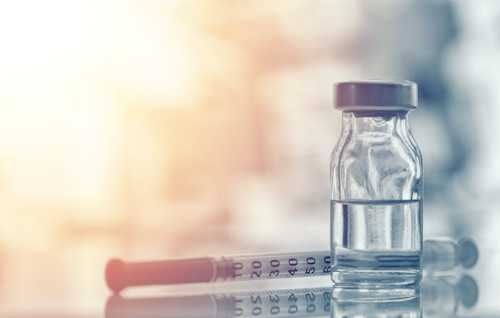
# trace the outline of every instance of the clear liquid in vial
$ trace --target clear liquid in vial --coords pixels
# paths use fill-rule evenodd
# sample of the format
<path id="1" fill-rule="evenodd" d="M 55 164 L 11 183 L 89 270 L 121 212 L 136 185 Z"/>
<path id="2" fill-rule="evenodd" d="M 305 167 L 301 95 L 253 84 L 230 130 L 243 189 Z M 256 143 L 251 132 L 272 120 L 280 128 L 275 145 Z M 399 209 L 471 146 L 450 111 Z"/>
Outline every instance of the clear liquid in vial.
<path id="1" fill-rule="evenodd" d="M 402 285 L 416 283 L 421 279 L 422 273 L 421 269 L 422 233 L 421 234 L 422 210 L 421 201 L 365 201 L 347 202 L 331 201 L 331 222 L 332 280 L 336 283 L 382 285 Z"/>

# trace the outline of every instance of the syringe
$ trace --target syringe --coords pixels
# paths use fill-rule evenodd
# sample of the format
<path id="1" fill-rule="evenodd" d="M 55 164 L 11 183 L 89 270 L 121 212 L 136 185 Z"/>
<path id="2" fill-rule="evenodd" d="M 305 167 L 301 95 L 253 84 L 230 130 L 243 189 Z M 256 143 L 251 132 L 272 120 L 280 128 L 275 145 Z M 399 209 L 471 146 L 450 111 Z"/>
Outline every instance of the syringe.
<path id="1" fill-rule="evenodd" d="M 111 290 L 118 292 L 129 286 L 168 284 L 201 283 L 232 281 L 244 281 L 251 280 L 318 276 L 330 274 L 330 251 L 314 251 L 312 252 L 286 253 L 268 253 L 184 259 L 175 259 L 151 262 L 133 263 L 125 263 L 117 259 L 109 261 L 106 268 L 106 281 Z"/>
<path id="2" fill-rule="evenodd" d="M 173 259 L 161 261 L 136 263 L 126 263 L 117 259 L 110 260 L 106 268 L 106 281 L 111 290 L 118 292 L 130 286 L 169 284 L 202 283 L 232 281 L 243 281 L 265 279 L 304 277 L 330 275 L 330 251 L 314 251 L 312 252 L 286 253 L 268 253 L 182 259 Z M 425 241 L 423 247 L 423 267 L 427 272 L 440 271 L 448 271 L 459 266 L 470 268 L 476 263 L 478 256 L 477 247 L 473 240 L 466 238 L 459 241 L 458 245 L 450 239 L 437 239 Z M 406 264 L 407 260 L 403 257 L 399 262 Z M 385 259 L 379 259 L 380 265 L 384 265 Z M 412 262 L 418 262 L 421 260 L 412 258 Z"/>

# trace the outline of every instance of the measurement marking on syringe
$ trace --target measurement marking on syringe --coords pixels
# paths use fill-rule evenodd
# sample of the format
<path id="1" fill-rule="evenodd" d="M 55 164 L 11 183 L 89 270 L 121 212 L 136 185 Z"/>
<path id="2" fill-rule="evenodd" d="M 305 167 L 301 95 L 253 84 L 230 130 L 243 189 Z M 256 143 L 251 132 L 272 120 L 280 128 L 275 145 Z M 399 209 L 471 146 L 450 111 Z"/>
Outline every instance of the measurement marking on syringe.
<path id="1" fill-rule="evenodd" d="M 287 278 L 294 277 L 303 277 L 325 275 L 330 274 L 330 256 L 317 253 L 308 253 L 305 255 L 294 255 L 294 257 L 285 258 L 273 257 L 278 255 L 270 255 L 264 259 L 250 259 L 237 261 L 233 263 L 233 279 L 237 280 L 244 279 L 248 279 L 252 280 L 257 279 Z"/>

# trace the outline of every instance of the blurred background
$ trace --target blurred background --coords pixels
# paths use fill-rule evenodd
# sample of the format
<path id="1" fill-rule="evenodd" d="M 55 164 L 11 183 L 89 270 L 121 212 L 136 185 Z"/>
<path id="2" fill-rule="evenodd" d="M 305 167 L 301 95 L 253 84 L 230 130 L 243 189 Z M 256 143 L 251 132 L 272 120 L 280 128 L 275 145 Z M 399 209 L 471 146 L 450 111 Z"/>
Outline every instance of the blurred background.
<path id="1" fill-rule="evenodd" d="M 406 79 L 419 83 L 419 108 L 412 113 L 412 130 L 423 154 L 425 169 L 424 238 L 472 236 L 482 249 L 476 277 L 500 284 L 500 249 L 499 245 L 500 159 L 500 75 L 500 1 L 389 0 L 316 0 L 228 1 L 134 0 L 42 1 L 0 1 L 0 313 L 75 313 L 100 316 L 108 292 L 104 282 L 104 266 L 110 257 L 139 260 L 235 253 L 329 249 L 329 159 L 341 130 L 340 113 L 332 108 L 332 84 L 338 81 L 361 79 Z M 498 310 L 494 285 L 482 288 L 480 304 L 487 312 Z"/>

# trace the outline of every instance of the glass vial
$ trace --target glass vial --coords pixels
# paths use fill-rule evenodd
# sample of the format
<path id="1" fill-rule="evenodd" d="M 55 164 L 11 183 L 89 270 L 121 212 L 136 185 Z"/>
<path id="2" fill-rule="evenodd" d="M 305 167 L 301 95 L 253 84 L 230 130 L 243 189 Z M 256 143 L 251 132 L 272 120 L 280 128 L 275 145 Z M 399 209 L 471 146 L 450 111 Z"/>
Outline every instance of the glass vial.
<path id="1" fill-rule="evenodd" d="M 334 149 L 331 158 L 331 272 L 333 283 L 346 284 L 375 285 L 403 285 L 420 282 L 422 275 L 422 217 L 423 171 L 421 153 L 411 133 L 409 122 L 409 111 L 417 107 L 417 84 L 407 81 L 372 81 L 354 81 L 337 83 L 334 87 L 334 108 L 342 111 L 342 131 L 340 139 Z"/>
<path id="2" fill-rule="evenodd" d="M 441 272 L 449 272 L 459 268 L 470 269 L 476 264 L 479 256 L 479 253 L 477 245 L 473 239 L 465 237 L 456 242 L 452 239 L 447 237 L 437 238 L 424 241 L 422 258 L 424 271 L 428 273 Z"/>

